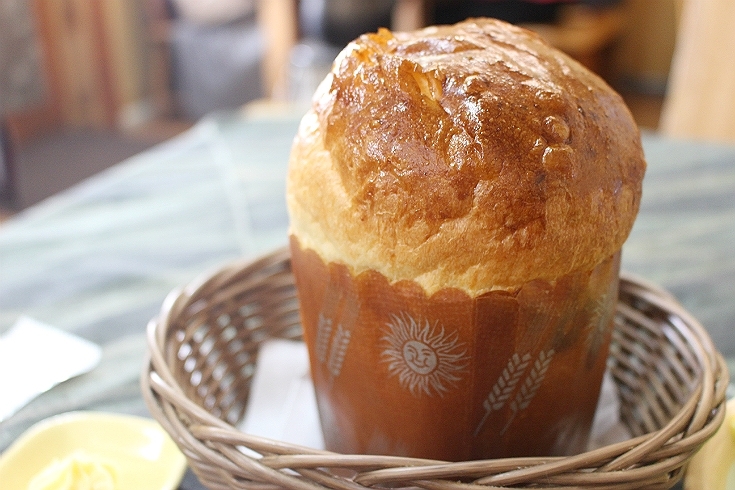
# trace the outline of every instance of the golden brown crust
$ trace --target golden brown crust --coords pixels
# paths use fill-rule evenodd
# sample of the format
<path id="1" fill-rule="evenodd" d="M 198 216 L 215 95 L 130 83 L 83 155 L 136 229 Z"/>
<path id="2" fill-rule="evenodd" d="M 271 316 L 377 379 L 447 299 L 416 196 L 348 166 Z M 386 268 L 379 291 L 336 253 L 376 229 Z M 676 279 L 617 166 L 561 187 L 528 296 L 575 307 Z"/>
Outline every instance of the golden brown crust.
<path id="1" fill-rule="evenodd" d="M 327 260 L 345 263 L 358 273 L 373 268 L 392 280 L 415 279 L 429 292 L 445 287 L 457 287 L 475 295 L 493 288 L 510 289 L 536 278 L 551 280 L 576 270 L 590 269 L 619 250 L 629 233 L 638 210 L 645 164 L 638 129 L 621 98 L 602 80 L 528 31 L 490 19 L 475 19 L 452 26 L 432 27 L 412 33 L 394 33 L 384 30 L 358 38 L 341 53 L 316 95 L 312 110 L 304 117 L 293 147 L 288 180 L 288 198 L 292 234 Z"/>

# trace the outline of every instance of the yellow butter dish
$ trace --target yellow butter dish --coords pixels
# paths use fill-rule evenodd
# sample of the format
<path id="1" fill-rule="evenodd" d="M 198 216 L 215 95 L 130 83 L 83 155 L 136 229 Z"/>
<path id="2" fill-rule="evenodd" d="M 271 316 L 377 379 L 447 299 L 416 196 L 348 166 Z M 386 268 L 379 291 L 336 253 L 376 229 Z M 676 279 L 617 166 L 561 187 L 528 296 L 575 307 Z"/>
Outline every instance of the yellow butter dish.
<path id="1" fill-rule="evenodd" d="M 685 490 L 735 490 L 735 397 L 727 401 L 725 420 L 717 431 L 702 447 L 692 459 L 685 474 L 684 486 Z"/>
<path id="2" fill-rule="evenodd" d="M 177 488 L 186 468 L 186 459 L 164 430 L 153 420 L 134 416 L 97 412 L 71 412 L 46 419 L 33 426 L 17 439 L 0 457 L 0 480 L 3 490 L 72 490 L 96 489 L 113 490 L 173 490 Z"/>

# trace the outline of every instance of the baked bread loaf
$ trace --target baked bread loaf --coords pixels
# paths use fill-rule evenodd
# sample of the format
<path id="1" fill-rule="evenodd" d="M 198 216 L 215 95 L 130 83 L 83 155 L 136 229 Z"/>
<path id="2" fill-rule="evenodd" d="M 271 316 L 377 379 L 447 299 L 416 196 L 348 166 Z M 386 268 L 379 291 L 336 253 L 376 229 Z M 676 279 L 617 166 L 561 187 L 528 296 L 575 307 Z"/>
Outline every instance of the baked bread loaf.
<path id="1" fill-rule="evenodd" d="M 590 270 L 619 250 L 629 234 L 639 207 L 645 164 L 638 128 L 620 96 L 596 75 L 531 32 L 496 20 L 475 18 L 453 26 L 431 27 L 411 33 L 392 33 L 387 30 L 361 36 L 344 49 L 314 97 L 312 110 L 304 117 L 293 146 L 286 191 L 293 235 L 304 249 L 314 250 L 326 263 L 345 263 L 354 275 L 373 269 L 392 281 L 415 280 L 429 295 L 443 288 L 458 288 L 473 296 L 497 289 L 511 290 L 534 279 L 550 281 L 575 271 Z"/>

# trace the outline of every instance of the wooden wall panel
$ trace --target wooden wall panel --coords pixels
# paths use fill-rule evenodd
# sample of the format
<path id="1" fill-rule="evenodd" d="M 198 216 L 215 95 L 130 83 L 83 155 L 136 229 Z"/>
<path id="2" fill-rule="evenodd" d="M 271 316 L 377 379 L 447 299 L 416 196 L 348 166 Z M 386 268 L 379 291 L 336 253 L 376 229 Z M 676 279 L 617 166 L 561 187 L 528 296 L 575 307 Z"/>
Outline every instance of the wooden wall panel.
<path id="1" fill-rule="evenodd" d="M 99 64 L 101 60 L 98 54 L 94 13 L 88 0 L 52 0 L 43 2 L 49 21 L 49 32 L 52 42 L 50 55 L 58 61 L 59 72 L 58 76 L 61 116 L 64 123 L 80 126 L 105 127 L 108 123 Z"/>
<path id="2" fill-rule="evenodd" d="M 147 43 L 145 37 L 147 33 L 143 24 L 143 8 L 139 0 L 95 0 L 102 4 L 101 15 L 101 23 L 106 41 L 105 46 L 114 116 L 114 123 L 119 125 L 121 121 L 121 113 L 144 100 L 148 92 L 146 85 L 147 74 L 145 68 L 147 63 L 146 56 Z"/>
<path id="3" fill-rule="evenodd" d="M 674 56 L 669 87 L 662 114 L 661 129 L 664 133 L 674 136 L 725 142 L 735 142 L 735 27 L 735 3 L 731 0 L 686 0 L 684 4 L 679 38 Z"/>
<path id="4" fill-rule="evenodd" d="M 52 125 L 65 125 L 81 127 L 113 128 L 118 126 L 121 113 L 125 108 L 140 102 L 146 95 L 144 67 L 146 62 L 144 55 L 145 38 L 141 0 L 34 0 L 34 12 L 44 55 L 44 62 L 48 88 L 48 100 L 44 106 L 25 113 L 14 114 L 9 121 L 22 141 Z"/>

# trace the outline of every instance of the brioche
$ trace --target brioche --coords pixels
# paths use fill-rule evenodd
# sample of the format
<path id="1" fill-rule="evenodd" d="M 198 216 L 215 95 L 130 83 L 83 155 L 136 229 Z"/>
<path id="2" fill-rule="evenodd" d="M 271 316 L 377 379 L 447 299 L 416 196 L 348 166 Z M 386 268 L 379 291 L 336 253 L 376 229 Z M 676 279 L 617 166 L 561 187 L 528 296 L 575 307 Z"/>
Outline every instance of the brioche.
<path id="1" fill-rule="evenodd" d="M 354 275 L 375 270 L 393 282 L 412 279 L 430 294 L 442 288 L 458 288 L 473 296 L 497 289 L 511 290 L 535 279 L 550 281 L 576 271 L 590 270 L 619 251 L 630 232 L 639 208 L 645 164 L 638 128 L 620 96 L 597 76 L 529 31 L 493 19 L 473 19 L 451 26 L 431 27 L 409 33 L 381 31 L 359 37 L 343 50 L 317 91 L 293 143 L 286 188 L 291 234 L 303 248 L 315 251 L 324 261 L 345 264 Z"/>

